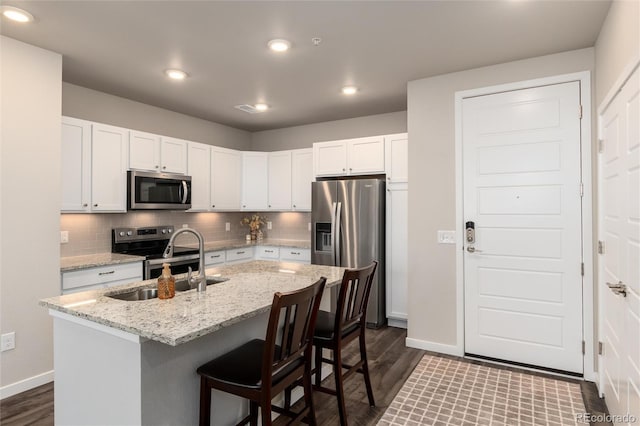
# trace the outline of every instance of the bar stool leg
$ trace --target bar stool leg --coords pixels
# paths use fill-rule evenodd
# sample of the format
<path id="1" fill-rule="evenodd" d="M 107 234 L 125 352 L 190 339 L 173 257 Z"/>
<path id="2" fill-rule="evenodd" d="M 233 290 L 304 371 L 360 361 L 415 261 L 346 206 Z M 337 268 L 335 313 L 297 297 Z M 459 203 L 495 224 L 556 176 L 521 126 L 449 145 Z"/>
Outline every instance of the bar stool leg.
<path id="1" fill-rule="evenodd" d="M 316 386 L 320 386 L 322 378 L 322 355 L 323 349 L 319 346 L 315 346 L 315 384 Z"/>
<path id="2" fill-rule="evenodd" d="M 207 379 L 201 375 L 200 398 L 200 403 L 199 426 L 210 426 L 211 395 L 211 389 L 207 382 Z"/>
<path id="3" fill-rule="evenodd" d="M 362 367 L 366 388 L 370 407 L 375 407 L 375 402 L 373 394 L 371 382 L 369 372 L 364 333 L 361 333 L 359 339 L 360 353 L 363 363 Z"/>
<path id="4" fill-rule="evenodd" d="M 260 405 L 261 412 L 262 426 L 269 426 L 272 424 L 271 415 L 271 399 L 269 394 L 269 399 L 267 399 L 263 394 L 263 399 L 261 404 Z"/>
<path id="5" fill-rule="evenodd" d="M 310 425 L 315 426 L 316 424 L 315 408 L 314 405 L 313 400 L 312 381 L 311 372 L 310 370 L 304 374 L 303 378 L 304 396 L 306 405 L 309 409 L 309 412 L 307 416 L 307 423 Z"/>
<path id="6" fill-rule="evenodd" d="M 342 364 L 340 345 L 332 352 L 334 353 L 333 360 L 333 370 L 335 378 L 336 394 L 338 402 L 338 405 L 340 421 L 341 426 L 347 426 L 346 408 L 345 405 L 343 387 Z"/>
<path id="7" fill-rule="evenodd" d="M 250 401 L 250 426 L 258 426 L 258 403 L 254 401 Z"/>

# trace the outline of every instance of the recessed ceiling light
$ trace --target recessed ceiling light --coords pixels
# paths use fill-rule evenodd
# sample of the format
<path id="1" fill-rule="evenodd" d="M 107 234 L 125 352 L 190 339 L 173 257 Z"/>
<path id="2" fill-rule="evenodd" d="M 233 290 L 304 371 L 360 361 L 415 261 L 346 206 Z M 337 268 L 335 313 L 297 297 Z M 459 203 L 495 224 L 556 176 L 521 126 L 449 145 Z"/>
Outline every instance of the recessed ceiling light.
<path id="1" fill-rule="evenodd" d="M 25 10 L 10 6 L 1 6 L 0 8 L 2 15 L 11 20 L 22 23 L 25 23 L 34 21 L 34 16 Z"/>
<path id="2" fill-rule="evenodd" d="M 344 86 L 342 89 L 342 93 L 346 95 L 353 95 L 357 93 L 358 92 L 358 88 L 354 86 Z"/>
<path id="3" fill-rule="evenodd" d="M 268 47 L 272 50 L 276 52 L 284 52 L 291 48 L 291 43 L 287 40 L 283 39 L 273 39 L 268 42 Z"/>
<path id="4" fill-rule="evenodd" d="M 167 69 L 166 71 L 165 69 L 165 74 L 170 78 L 176 80 L 184 80 L 188 75 L 187 73 L 181 70 L 177 69 Z"/>
<path id="5" fill-rule="evenodd" d="M 269 105 L 262 103 L 258 103 L 254 105 L 255 109 L 259 111 L 265 111 L 269 109 Z"/>

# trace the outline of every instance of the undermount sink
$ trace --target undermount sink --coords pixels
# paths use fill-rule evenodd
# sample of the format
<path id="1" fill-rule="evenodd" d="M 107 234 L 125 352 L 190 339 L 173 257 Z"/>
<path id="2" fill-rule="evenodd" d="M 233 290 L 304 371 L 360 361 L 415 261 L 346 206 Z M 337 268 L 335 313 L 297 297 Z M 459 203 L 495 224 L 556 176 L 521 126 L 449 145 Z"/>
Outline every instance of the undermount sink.
<path id="1" fill-rule="evenodd" d="M 124 293 L 109 295 L 107 296 L 112 298 L 127 301 L 136 301 L 147 300 L 157 298 L 158 294 L 157 289 L 153 288 L 145 288 Z M 176 280 L 175 287 L 175 292 L 181 292 L 192 290 L 187 279 Z M 228 278 L 214 277 L 207 277 L 206 282 L 207 286 L 210 285 L 220 283 L 228 280 Z"/>

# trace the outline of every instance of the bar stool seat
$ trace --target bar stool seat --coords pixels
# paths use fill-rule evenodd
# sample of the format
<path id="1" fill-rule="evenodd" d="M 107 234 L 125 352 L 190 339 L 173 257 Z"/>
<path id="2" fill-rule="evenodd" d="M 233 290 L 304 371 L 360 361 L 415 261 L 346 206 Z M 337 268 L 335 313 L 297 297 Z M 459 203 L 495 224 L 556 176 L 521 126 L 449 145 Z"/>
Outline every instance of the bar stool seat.
<path id="1" fill-rule="evenodd" d="M 325 311 L 319 310 L 316 322 L 316 325 L 314 335 L 314 341 L 319 340 L 323 340 L 330 341 L 334 338 L 335 332 L 335 314 Z M 343 336 L 344 336 L 358 329 L 358 324 L 354 324 L 342 331 Z"/>

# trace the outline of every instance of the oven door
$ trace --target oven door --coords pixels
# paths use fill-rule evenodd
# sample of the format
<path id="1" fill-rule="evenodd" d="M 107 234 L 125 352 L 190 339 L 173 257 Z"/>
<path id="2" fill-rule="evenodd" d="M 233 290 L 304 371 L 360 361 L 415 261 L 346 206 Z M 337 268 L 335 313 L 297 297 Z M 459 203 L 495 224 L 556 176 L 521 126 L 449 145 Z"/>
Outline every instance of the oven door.
<path id="1" fill-rule="evenodd" d="M 127 172 L 128 194 L 128 209 L 133 210 L 185 210 L 191 208 L 191 177 L 177 174 L 134 171 Z"/>
<path id="2" fill-rule="evenodd" d="M 199 254 L 194 255 L 181 256 L 170 258 L 163 258 L 146 260 L 144 263 L 144 278 L 145 280 L 159 277 L 162 273 L 162 263 L 170 263 L 171 272 L 173 276 L 180 274 L 187 273 L 190 266 L 193 272 L 199 270 Z"/>

